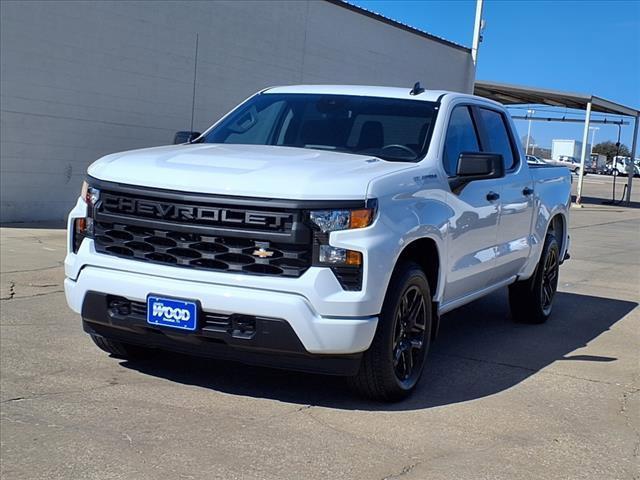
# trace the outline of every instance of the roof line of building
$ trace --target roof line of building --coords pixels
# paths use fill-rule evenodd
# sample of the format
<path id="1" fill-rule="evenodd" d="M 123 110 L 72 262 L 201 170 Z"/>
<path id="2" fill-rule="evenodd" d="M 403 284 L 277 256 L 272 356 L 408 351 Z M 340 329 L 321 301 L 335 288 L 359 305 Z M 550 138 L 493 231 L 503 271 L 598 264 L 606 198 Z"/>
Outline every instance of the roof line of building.
<path id="1" fill-rule="evenodd" d="M 324 0 L 327 2 L 373 19 L 408 32 L 440 43 L 471 54 L 471 48 L 462 45 L 432 34 L 396 20 L 390 18 L 362 7 L 349 3 L 345 0 Z"/>

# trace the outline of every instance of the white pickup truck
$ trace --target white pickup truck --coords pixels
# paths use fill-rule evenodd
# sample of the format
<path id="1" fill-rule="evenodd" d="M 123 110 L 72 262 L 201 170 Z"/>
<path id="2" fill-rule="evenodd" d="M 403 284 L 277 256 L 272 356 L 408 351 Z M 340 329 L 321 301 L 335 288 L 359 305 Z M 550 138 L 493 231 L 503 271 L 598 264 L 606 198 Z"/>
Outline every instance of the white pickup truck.
<path id="1" fill-rule="evenodd" d="M 428 350 L 437 333 L 441 315 L 507 285 L 514 320 L 540 324 L 550 317 L 560 266 L 569 253 L 570 172 L 562 167 L 528 165 L 507 111 L 499 104 L 479 97 L 442 91 L 425 91 L 417 85 L 412 89 L 350 86 L 292 86 L 266 89 L 251 97 L 190 143 L 109 154 L 91 165 L 79 200 L 69 215 L 65 289 L 69 307 L 81 315 L 84 329 L 100 348 L 116 356 L 146 355 L 155 348 L 249 363 L 348 376 L 353 386 L 367 397 L 388 401 L 401 399 L 413 390 L 425 366 Z"/>

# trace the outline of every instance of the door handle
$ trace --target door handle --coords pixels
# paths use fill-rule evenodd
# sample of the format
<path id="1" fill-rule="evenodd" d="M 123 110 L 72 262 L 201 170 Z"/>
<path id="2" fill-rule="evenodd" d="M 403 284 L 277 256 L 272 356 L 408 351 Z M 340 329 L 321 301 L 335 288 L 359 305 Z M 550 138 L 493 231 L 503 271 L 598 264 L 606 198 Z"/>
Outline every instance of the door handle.
<path id="1" fill-rule="evenodd" d="M 488 193 L 487 193 L 486 197 L 488 201 L 495 201 L 499 199 L 500 197 L 500 195 L 498 193 L 491 191 Z"/>
<path id="2" fill-rule="evenodd" d="M 534 190 L 533 189 L 529 187 L 525 187 L 522 192 L 523 195 L 528 196 L 532 195 L 534 192 Z"/>

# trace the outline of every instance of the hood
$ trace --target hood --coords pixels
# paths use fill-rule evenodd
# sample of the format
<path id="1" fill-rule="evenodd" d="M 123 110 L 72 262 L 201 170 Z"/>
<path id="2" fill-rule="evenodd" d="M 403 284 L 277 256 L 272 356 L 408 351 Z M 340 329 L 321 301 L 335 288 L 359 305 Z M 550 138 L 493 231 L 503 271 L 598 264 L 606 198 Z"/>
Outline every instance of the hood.
<path id="1" fill-rule="evenodd" d="M 414 167 L 413 163 L 389 162 L 373 157 L 344 153 L 288 147 L 256 145 L 210 144 L 194 144 L 157 147 L 118 153 L 105 156 L 91 165 L 88 170 L 89 175 L 98 179 L 126 184 L 197 193 L 303 200 L 310 199 L 365 199 L 369 181 L 385 174 Z"/>

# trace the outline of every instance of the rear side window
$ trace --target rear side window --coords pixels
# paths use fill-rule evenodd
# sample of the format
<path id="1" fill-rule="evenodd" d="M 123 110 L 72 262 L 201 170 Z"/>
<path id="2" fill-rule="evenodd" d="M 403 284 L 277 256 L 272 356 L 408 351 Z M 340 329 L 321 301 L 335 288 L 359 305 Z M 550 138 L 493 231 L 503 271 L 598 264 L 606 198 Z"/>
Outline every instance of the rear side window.
<path id="1" fill-rule="evenodd" d="M 504 115 L 496 111 L 483 108 L 480 108 L 479 110 L 484 129 L 486 133 L 486 139 L 489 145 L 484 145 L 484 151 L 488 153 L 497 153 L 503 156 L 505 170 L 512 169 L 516 164 L 516 158 L 510 138 L 505 120 Z"/>
<path id="2" fill-rule="evenodd" d="M 480 152 L 478 137 L 468 106 L 459 106 L 454 108 L 450 118 L 445 141 L 443 160 L 444 168 L 449 176 L 456 176 L 458 158 L 462 152 Z"/>

